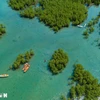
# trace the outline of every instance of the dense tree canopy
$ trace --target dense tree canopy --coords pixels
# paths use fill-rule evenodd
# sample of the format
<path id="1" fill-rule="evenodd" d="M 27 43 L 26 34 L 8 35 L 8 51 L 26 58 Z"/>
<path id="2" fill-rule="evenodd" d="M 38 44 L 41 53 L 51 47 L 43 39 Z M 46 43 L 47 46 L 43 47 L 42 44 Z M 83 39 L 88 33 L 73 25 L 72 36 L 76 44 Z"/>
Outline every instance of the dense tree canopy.
<path id="1" fill-rule="evenodd" d="M 83 66 L 80 64 L 76 64 L 75 67 L 74 72 L 72 78 L 73 81 L 76 82 L 76 85 L 71 87 L 70 92 L 70 96 L 71 100 L 73 98 L 84 96 L 85 97 L 84 100 L 98 100 L 98 98 L 100 95 L 100 84 L 99 84 L 97 79 L 92 76 L 89 71 L 84 70 Z"/>
<path id="2" fill-rule="evenodd" d="M 4 25 L 2 24 L 0 24 L 0 36 L 4 34 L 5 32 L 6 34 L 6 30 Z"/>
<path id="3" fill-rule="evenodd" d="M 30 18 L 30 19 L 35 17 L 35 11 L 32 6 L 33 5 L 35 4 L 35 0 L 10 0 L 9 3 L 9 7 L 10 5 L 12 9 L 16 10 L 20 10 L 20 15 L 21 17 Z"/>
<path id="4" fill-rule="evenodd" d="M 23 17 L 30 18 L 34 18 L 35 16 L 35 12 L 33 8 L 32 7 L 28 7 L 30 8 L 27 8 L 24 10 L 20 12 L 20 16 Z"/>
<path id="5" fill-rule="evenodd" d="M 31 49 L 32 50 L 28 51 L 24 54 L 19 54 L 17 58 L 13 64 L 11 69 L 17 70 L 16 69 L 20 68 L 21 63 L 22 64 L 26 64 L 25 63 L 30 61 L 30 60 L 34 54 L 33 50 Z"/>
<path id="6" fill-rule="evenodd" d="M 63 27 L 69 26 L 70 22 L 72 21 L 73 24 L 76 25 L 81 23 L 86 19 L 87 15 L 87 11 L 86 7 L 82 4 L 78 2 L 73 2 L 70 0 L 41 0 L 41 2 L 40 3 L 42 8 L 40 9 L 40 13 L 38 14 L 40 21 L 42 21 L 47 25 L 48 25 L 55 31 L 57 31 Z"/>
<path id="7" fill-rule="evenodd" d="M 40 1 L 36 0 L 9 0 L 9 7 L 10 5 L 12 9 L 17 10 L 21 10 L 20 16 L 21 15 L 23 17 L 30 18 L 34 18 L 35 15 L 37 15 L 40 20 L 41 21 L 42 21 L 51 28 L 55 31 L 57 32 L 59 30 L 64 27 L 68 27 L 70 25 L 71 21 L 73 25 L 77 25 L 81 23 L 86 19 L 87 15 L 87 9 L 85 5 L 83 4 L 89 4 L 94 3 L 96 5 L 100 4 L 100 0 L 38 0 Z M 31 6 L 37 3 L 38 2 L 40 4 L 38 8 L 36 7 L 37 8 L 33 10 L 30 6 Z M 92 27 L 91 29 L 93 29 Z"/>
<path id="8" fill-rule="evenodd" d="M 50 70 L 51 70 L 53 74 L 57 74 L 61 72 L 66 66 L 66 65 L 68 62 L 68 57 L 66 53 L 61 49 L 58 49 L 57 52 L 56 50 L 52 56 L 52 58 L 49 63 Z"/>
<path id="9" fill-rule="evenodd" d="M 16 10 L 20 10 L 28 7 L 34 4 L 35 2 L 35 0 L 10 0 L 9 3 L 9 4 L 12 8 L 12 9 Z"/>
<path id="10" fill-rule="evenodd" d="M 71 0 L 74 2 L 81 2 L 82 4 L 86 4 L 90 5 L 92 3 L 96 4 L 94 5 L 99 5 L 100 4 L 100 0 Z"/>

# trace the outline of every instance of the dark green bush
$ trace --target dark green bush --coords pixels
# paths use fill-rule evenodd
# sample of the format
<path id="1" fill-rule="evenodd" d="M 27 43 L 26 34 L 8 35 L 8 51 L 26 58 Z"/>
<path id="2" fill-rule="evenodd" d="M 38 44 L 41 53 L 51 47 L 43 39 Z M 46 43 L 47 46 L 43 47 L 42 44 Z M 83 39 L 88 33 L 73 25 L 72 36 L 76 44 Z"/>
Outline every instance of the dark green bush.
<path id="1" fill-rule="evenodd" d="M 57 74 L 61 72 L 62 72 L 62 71 L 66 66 L 66 65 L 68 62 L 68 57 L 66 53 L 63 53 L 65 52 L 61 49 L 57 49 L 59 50 L 55 51 L 53 55 L 52 54 L 52 58 L 49 63 L 49 67 L 53 74 Z"/>
<path id="2" fill-rule="evenodd" d="M 76 84 L 76 85 L 71 87 L 70 92 L 70 98 L 72 99 L 76 97 L 79 97 L 84 96 L 85 97 L 84 100 L 98 100 L 98 98 L 100 95 L 100 84 L 99 84 L 97 79 L 93 77 L 91 73 L 88 71 L 84 70 L 83 66 L 80 64 L 76 64 L 74 70 L 73 75 L 73 79 L 72 79 Z"/>
<path id="3" fill-rule="evenodd" d="M 28 7 L 30 8 L 27 8 L 24 10 L 20 12 L 20 16 L 23 17 L 30 18 L 31 19 L 35 17 L 35 12 L 33 8 L 32 7 Z"/>
<path id="4" fill-rule="evenodd" d="M 35 4 L 35 0 L 9 0 L 9 7 L 10 5 L 12 9 L 17 10 L 21 10 L 30 6 L 34 4 Z"/>
<path id="5" fill-rule="evenodd" d="M 0 24 L 0 36 L 4 34 L 5 32 L 6 34 L 6 30 L 4 25 L 2 24 Z"/>

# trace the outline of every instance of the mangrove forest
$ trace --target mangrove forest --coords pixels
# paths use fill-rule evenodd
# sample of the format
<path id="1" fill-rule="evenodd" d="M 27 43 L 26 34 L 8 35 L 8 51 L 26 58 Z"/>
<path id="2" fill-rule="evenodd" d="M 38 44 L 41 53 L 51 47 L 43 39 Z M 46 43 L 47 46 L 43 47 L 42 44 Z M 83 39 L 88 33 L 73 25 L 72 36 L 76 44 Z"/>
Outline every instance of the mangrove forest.
<path id="1" fill-rule="evenodd" d="M 20 15 L 21 17 L 30 18 L 31 19 L 35 17 L 35 11 L 32 7 L 28 7 L 30 8 L 27 8 L 22 11 L 20 11 Z"/>
<path id="2" fill-rule="evenodd" d="M 12 66 L 12 68 L 9 68 L 15 70 L 21 67 L 19 66 L 22 65 L 30 61 L 30 60 L 34 54 L 33 50 L 31 49 L 32 50 L 28 51 L 24 54 L 19 54 L 16 59 Z"/>
<path id="3" fill-rule="evenodd" d="M 35 17 L 35 10 L 34 10 L 32 5 L 35 5 L 35 0 L 10 0 L 9 3 L 9 7 L 10 5 L 12 9 L 20 11 L 20 15 L 21 17 L 30 18 L 31 19 Z"/>
<path id="4" fill-rule="evenodd" d="M 72 100 L 76 98 L 76 97 L 81 98 L 79 97 L 84 96 L 84 100 L 98 100 L 98 98 L 100 95 L 100 84 L 99 84 L 97 79 L 93 77 L 91 73 L 90 72 L 85 70 L 83 66 L 80 64 L 75 64 L 73 73 L 72 80 L 76 83 L 71 87 L 70 92 L 70 100 Z"/>
<path id="5" fill-rule="evenodd" d="M 9 0 L 9 7 L 10 5 L 12 9 L 17 10 L 22 10 L 35 4 L 35 0 Z"/>
<path id="6" fill-rule="evenodd" d="M 49 63 L 49 67 L 53 74 L 58 74 L 58 73 L 62 72 L 62 70 L 66 67 L 66 63 L 67 64 L 69 60 L 68 59 L 68 55 L 61 49 L 57 49 L 59 50 L 56 50 L 52 56 L 52 58 Z"/>
<path id="7" fill-rule="evenodd" d="M 68 27 L 70 24 L 71 21 L 73 25 L 77 25 L 81 23 L 86 19 L 87 15 L 87 10 L 85 6 L 79 2 L 73 2 L 70 0 L 41 0 L 40 4 L 41 6 L 40 5 L 41 9 L 40 8 L 38 12 L 39 12 L 38 16 L 41 22 L 42 20 L 46 25 L 50 26 L 53 30 L 57 32 L 59 30 L 64 27 Z"/>
<path id="8" fill-rule="evenodd" d="M 11 6 L 11 8 L 15 10 L 19 10 L 20 12 L 20 16 L 23 17 L 30 18 L 30 19 L 35 17 L 36 15 L 39 19 L 39 20 L 43 22 L 52 29 L 56 32 L 63 28 L 64 27 L 68 27 L 72 22 L 72 25 L 77 25 L 81 23 L 87 18 L 87 14 L 88 10 L 87 11 L 87 6 L 84 5 L 86 4 L 88 5 L 93 4 L 98 5 L 100 4 L 100 0 L 38 0 L 40 1 L 36 0 L 9 0 L 9 6 Z M 38 4 L 40 5 L 37 7 L 32 5 L 35 5 Z M 93 28 L 91 28 L 91 31 L 93 31 Z"/>

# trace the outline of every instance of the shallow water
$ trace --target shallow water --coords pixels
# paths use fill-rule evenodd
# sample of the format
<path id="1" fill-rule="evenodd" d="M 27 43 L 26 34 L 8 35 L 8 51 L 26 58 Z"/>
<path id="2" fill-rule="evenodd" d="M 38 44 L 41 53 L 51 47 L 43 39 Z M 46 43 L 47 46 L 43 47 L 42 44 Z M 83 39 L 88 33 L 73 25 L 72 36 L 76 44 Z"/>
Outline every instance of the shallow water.
<path id="1" fill-rule="evenodd" d="M 100 50 L 97 45 L 97 42 L 93 42 L 97 39 L 100 38 L 99 32 L 99 28 L 97 28 L 98 25 L 95 26 L 95 32 L 89 36 L 89 39 L 83 39 L 83 38 L 82 34 L 85 29 L 83 28 L 79 28 L 71 26 L 69 28 L 65 28 L 61 30 L 56 34 L 49 28 L 42 23 L 39 22 L 37 18 L 32 19 L 34 20 L 24 19 L 20 18 L 18 12 L 14 11 L 7 5 L 7 1 L 5 0 L 0 0 L 0 23 L 2 23 L 7 26 L 5 27 L 7 28 L 7 32 L 0 40 L 0 74 L 7 73 L 10 75 L 9 78 L 4 79 L 0 79 L 0 93 L 4 92 L 8 93 L 8 97 L 7 100 L 58 100 L 61 94 L 67 95 L 67 94 L 69 90 L 70 86 L 68 86 L 68 77 L 72 74 L 73 68 L 73 64 L 77 62 L 82 64 L 85 68 L 86 69 L 90 71 L 94 76 L 100 80 Z M 56 76 L 52 76 L 52 75 L 48 69 L 48 61 L 50 60 L 51 56 L 56 49 L 61 48 L 68 53 L 69 57 L 69 62 L 65 70 L 60 74 Z M 31 66 L 28 72 L 24 74 L 21 69 L 20 69 L 16 71 L 9 71 L 8 69 L 12 64 L 16 58 L 18 54 L 23 53 L 26 51 L 31 50 L 29 49 L 33 49 L 35 53 L 35 56 L 31 59 L 30 64 Z M 97 7 L 93 6 L 89 8 L 89 15 L 87 19 L 83 24 L 83 25 L 91 20 L 91 18 L 96 17 L 99 11 L 100 11 L 100 7 Z M 46 60 L 46 62 L 43 61 Z"/>

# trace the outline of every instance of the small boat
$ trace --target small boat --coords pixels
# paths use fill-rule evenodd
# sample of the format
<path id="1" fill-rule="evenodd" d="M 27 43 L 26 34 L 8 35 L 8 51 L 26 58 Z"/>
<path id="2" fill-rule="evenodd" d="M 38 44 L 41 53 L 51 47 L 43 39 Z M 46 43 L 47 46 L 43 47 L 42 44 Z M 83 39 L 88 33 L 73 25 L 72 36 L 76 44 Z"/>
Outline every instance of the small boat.
<path id="1" fill-rule="evenodd" d="M 76 25 L 80 28 L 83 28 L 83 26 L 81 25 Z"/>
<path id="2" fill-rule="evenodd" d="M 31 66 L 27 63 L 25 63 L 23 68 L 22 69 L 25 73 L 30 67 Z"/>
<path id="3" fill-rule="evenodd" d="M 1 73 L 0 78 L 5 78 L 9 76 L 8 74 L 2 74 Z"/>
<path id="4" fill-rule="evenodd" d="M 83 26 L 86 27 L 86 24 Z"/>

